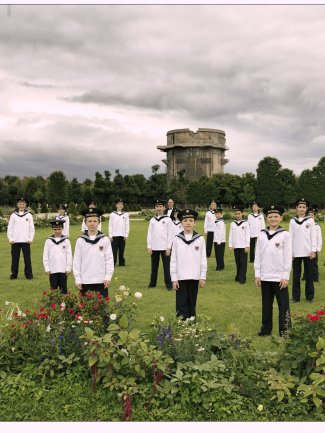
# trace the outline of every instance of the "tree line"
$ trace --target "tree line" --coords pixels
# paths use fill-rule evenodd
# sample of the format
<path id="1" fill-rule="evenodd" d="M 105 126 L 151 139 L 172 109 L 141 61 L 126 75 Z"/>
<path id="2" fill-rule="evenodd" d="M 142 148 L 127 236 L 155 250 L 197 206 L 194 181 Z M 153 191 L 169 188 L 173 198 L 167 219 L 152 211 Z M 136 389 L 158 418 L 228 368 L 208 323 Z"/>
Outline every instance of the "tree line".
<path id="1" fill-rule="evenodd" d="M 127 210 L 138 210 L 144 207 L 151 208 L 154 199 L 172 197 L 178 206 L 186 206 L 207 207 L 212 199 L 216 199 L 218 203 L 228 207 L 234 204 L 248 205 L 252 200 L 257 200 L 262 204 L 276 203 L 288 207 L 292 206 L 298 197 L 305 197 L 322 208 L 325 207 L 325 157 L 321 158 L 315 167 L 303 170 L 300 176 L 296 176 L 292 170 L 283 168 L 279 160 L 273 157 L 267 156 L 258 163 L 256 174 L 249 172 L 240 176 L 228 173 L 215 174 L 210 178 L 204 176 L 197 180 L 192 181 L 187 178 L 185 172 L 179 172 L 177 177 L 167 184 L 166 173 L 159 173 L 160 165 L 154 165 L 150 176 L 146 178 L 143 174 L 123 175 L 116 168 L 114 176 L 107 170 L 102 173 L 96 171 L 94 180 L 88 178 L 81 182 L 75 177 L 70 182 L 62 171 L 54 171 L 46 179 L 41 176 L 19 178 L 18 176 L 6 176 L 0 179 L 0 205 L 5 206 L 15 206 L 17 197 L 22 195 L 34 210 L 45 212 L 49 210 L 56 211 L 60 203 L 66 203 L 79 210 L 93 200 L 108 213 L 114 208 L 114 200 L 121 197 L 127 205 Z"/>

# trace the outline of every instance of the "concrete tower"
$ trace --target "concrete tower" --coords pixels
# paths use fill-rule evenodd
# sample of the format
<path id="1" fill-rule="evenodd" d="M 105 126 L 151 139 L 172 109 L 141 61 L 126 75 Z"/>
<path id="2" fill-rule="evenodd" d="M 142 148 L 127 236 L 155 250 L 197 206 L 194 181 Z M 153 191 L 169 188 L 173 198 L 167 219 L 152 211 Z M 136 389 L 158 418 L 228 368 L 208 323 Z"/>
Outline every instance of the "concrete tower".
<path id="1" fill-rule="evenodd" d="M 184 171 L 186 177 L 191 180 L 195 180 L 205 175 L 209 177 L 218 173 L 223 173 L 225 164 L 229 161 L 224 156 L 227 149 L 226 145 L 225 132 L 217 129 L 199 128 L 196 132 L 186 129 L 182 129 L 172 130 L 167 132 L 167 146 L 157 146 L 158 149 L 166 153 L 167 158 L 162 160 L 167 166 L 167 180 L 168 182 L 177 177 L 178 172 Z"/>

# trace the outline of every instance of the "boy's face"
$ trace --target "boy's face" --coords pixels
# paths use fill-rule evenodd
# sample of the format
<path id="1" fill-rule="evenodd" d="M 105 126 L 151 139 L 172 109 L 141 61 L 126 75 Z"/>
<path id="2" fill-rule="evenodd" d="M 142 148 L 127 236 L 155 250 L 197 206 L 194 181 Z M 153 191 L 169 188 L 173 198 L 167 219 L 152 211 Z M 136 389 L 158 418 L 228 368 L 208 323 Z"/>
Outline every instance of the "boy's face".
<path id="1" fill-rule="evenodd" d="M 222 213 L 220 211 L 216 211 L 215 214 L 216 219 L 218 219 L 222 218 Z"/>
<path id="2" fill-rule="evenodd" d="M 191 231 L 195 225 L 195 219 L 191 217 L 187 218 L 182 219 L 181 224 L 185 231 Z"/>
<path id="3" fill-rule="evenodd" d="M 296 209 L 299 216 L 305 216 L 307 211 L 307 207 L 306 204 L 300 203 L 297 207 L 296 205 Z"/>
<path id="4" fill-rule="evenodd" d="M 61 237 L 63 229 L 63 227 L 53 227 L 53 232 L 54 236 L 59 237 Z"/>
<path id="5" fill-rule="evenodd" d="M 158 215 L 159 215 L 163 214 L 164 210 L 165 209 L 163 205 L 159 204 L 156 204 L 155 206 L 155 210 Z"/>
<path id="6" fill-rule="evenodd" d="M 244 213 L 238 210 L 234 212 L 235 219 L 239 221 L 242 220 L 243 214 Z"/>
<path id="7" fill-rule="evenodd" d="M 20 202 L 17 202 L 17 207 L 19 211 L 24 211 L 26 207 L 26 202 L 22 201 L 18 201 Z"/>
<path id="8" fill-rule="evenodd" d="M 99 223 L 99 218 L 96 216 L 90 216 L 92 217 L 87 217 L 85 221 L 87 227 L 89 231 L 96 231 L 98 229 Z"/>
<path id="9" fill-rule="evenodd" d="M 252 207 L 253 214 L 254 213 L 258 213 L 259 209 L 259 208 L 257 204 L 253 204 Z"/>
<path id="10" fill-rule="evenodd" d="M 119 211 L 123 210 L 124 204 L 122 202 L 118 202 L 117 204 L 116 202 L 116 207 L 118 211 Z"/>
<path id="11" fill-rule="evenodd" d="M 313 212 L 309 212 L 309 216 L 313 218 L 314 220 L 315 218 L 315 213 Z"/>
<path id="12" fill-rule="evenodd" d="M 269 213 L 266 218 L 267 224 L 268 224 L 270 228 L 277 228 L 282 220 L 282 216 L 280 214 L 276 213 Z"/>
<path id="13" fill-rule="evenodd" d="M 61 208 L 59 210 L 59 215 L 61 215 L 61 216 L 65 214 L 65 210 Z"/>
<path id="14" fill-rule="evenodd" d="M 216 209 L 217 205 L 215 202 L 213 202 L 210 204 L 210 208 L 212 209 Z"/>

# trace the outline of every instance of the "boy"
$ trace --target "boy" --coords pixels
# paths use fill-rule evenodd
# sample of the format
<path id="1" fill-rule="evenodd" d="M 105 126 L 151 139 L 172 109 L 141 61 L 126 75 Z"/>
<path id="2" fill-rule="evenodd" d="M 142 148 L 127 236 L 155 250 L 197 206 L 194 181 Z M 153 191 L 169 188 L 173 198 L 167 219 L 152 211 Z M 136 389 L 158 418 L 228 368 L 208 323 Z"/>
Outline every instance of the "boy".
<path id="1" fill-rule="evenodd" d="M 84 217 L 82 224 L 81 231 L 83 234 L 86 230 L 87 232 L 87 226 L 85 222 L 85 218 Z M 96 208 L 96 203 L 93 201 L 89 204 L 88 208 Z M 98 230 L 101 231 L 101 219 L 100 217 L 99 227 L 98 225 Z"/>
<path id="2" fill-rule="evenodd" d="M 250 236 L 249 225 L 247 221 L 243 219 L 243 206 L 239 205 L 233 207 L 235 220 L 231 223 L 230 227 L 229 240 L 229 247 L 230 251 L 234 249 L 234 254 L 236 265 L 236 272 L 235 281 L 241 284 L 246 284 L 247 264 L 247 259 L 249 247 L 250 240 Z"/>
<path id="3" fill-rule="evenodd" d="M 172 214 L 170 216 L 172 222 L 173 232 L 173 237 L 180 233 L 182 231 L 183 231 L 182 225 L 178 218 L 178 213 L 181 211 L 178 209 L 174 208 L 174 210 Z"/>
<path id="4" fill-rule="evenodd" d="M 151 274 L 148 288 L 152 288 L 156 287 L 160 255 L 162 259 L 164 271 L 164 280 L 167 290 L 172 291 L 172 284 L 170 274 L 170 255 L 173 238 L 173 233 L 174 235 L 171 219 L 166 215 L 164 215 L 165 204 L 164 200 L 157 199 L 154 203 L 156 215 L 150 219 L 147 236 L 147 251 L 151 258 Z"/>
<path id="5" fill-rule="evenodd" d="M 198 216 L 196 211 L 190 209 L 186 209 L 178 213 L 178 217 L 182 224 L 183 230 L 180 234 L 176 235 L 174 239 L 171 257 L 171 275 L 173 287 L 176 291 L 176 312 L 177 316 L 182 317 L 184 320 L 196 316 L 196 306 L 198 290 L 199 287 L 203 288 L 205 286 L 207 267 L 207 261 L 204 237 L 194 231 L 195 222 Z"/>
<path id="6" fill-rule="evenodd" d="M 88 291 L 94 291 L 99 292 L 103 297 L 108 297 L 108 290 L 114 269 L 114 260 L 110 241 L 108 237 L 98 230 L 101 215 L 104 214 L 102 210 L 90 207 L 82 211 L 87 229 L 84 234 L 77 239 L 73 262 L 73 271 L 76 285 L 80 291 L 80 294 L 84 294 Z"/>
<path id="7" fill-rule="evenodd" d="M 265 222 L 264 217 L 262 213 L 260 213 L 260 208 L 259 204 L 255 201 L 254 200 L 251 204 L 252 213 L 249 213 L 247 220 L 250 228 L 250 263 L 254 263 L 256 242 L 260 231 L 265 228 Z"/>
<path id="8" fill-rule="evenodd" d="M 268 225 L 267 229 L 262 229 L 258 236 L 254 266 L 256 287 L 261 288 L 262 296 L 262 326 L 258 336 L 264 336 L 271 335 L 272 329 L 273 305 L 274 297 L 276 297 L 279 311 L 279 335 L 283 336 L 287 327 L 291 325 L 290 320 L 289 302 L 288 285 L 292 263 L 292 244 L 290 234 L 280 226 L 284 209 L 280 206 L 272 205 L 263 209 Z"/>
<path id="9" fill-rule="evenodd" d="M 225 222 L 222 217 L 222 210 L 223 209 L 219 208 L 215 210 L 215 218 L 214 237 L 213 242 L 214 240 L 214 246 L 216 262 L 216 271 L 220 271 L 224 269 L 225 265 L 224 264 L 224 257 L 226 238 L 226 226 Z"/>
<path id="10" fill-rule="evenodd" d="M 24 258 L 24 262 L 25 266 L 24 271 L 26 279 L 31 280 L 33 279 L 31 260 L 30 244 L 31 244 L 34 238 L 35 231 L 32 214 L 25 209 L 27 204 L 23 196 L 17 199 L 17 211 L 11 214 L 8 225 L 7 232 L 8 239 L 11 244 L 11 251 L 12 259 L 10 279 L 17 279 L 19 267 L 19 263 L 20 251 L 22 250 Z"/>
<path id="11" fill-rule="evenodd" d="M 314 282 L 319 282 L 319 277 L 318 260 L 318 256 L 322 248 L 322 233 L 320 225 L 315 221 L 316 216 L 318 211 L 317 205 L 313 205 L 311 209 L 309 211 L 309 216 L 310 216 L 314 219 L 315 223 L 316 237 L 316 255 L 314 259 L 312 259 L 312 263 L 313 279 Z"/>
<path id="12" fill-rule="evenodd" d="M 316 256 L 317 245 L 316 244 L 316 235 L 315 222 L 310 216 L 306 216 L 308 208 L 310 204 L 308 200 L 303 198 L 297 200 L 295 204 L 297 212 L 297 217 L 291 218 L 289 225 L 289 230 L 292 240 L 293 272 L 292 297 L 292 302 L 295 303 L 300 302 L 300 287 L 301 269 L 302 261 L 304 262 L 305 278 L 305 295 L 307 302 L 312 303 L 314 298 L 314 288 L 312 272 L 312 261 Z"/>
<path id="13" fill-rule="evenodd" d="M 58 220 L 64 220 L 62 235 L 69 237 L 69 228 L 70 222 L 69 217 L 66 212 L 67 208 L 67 206 L 62 204 L 63 205 L 60 205 L 58 210 L 59 214 L 56 218 Z"/>
<path id="14" fill-rule="evenodd" d="M 108 234 L 110 239 L 112 243 L 112 247 L 114 259 L 114 266 L 116 265 L 117 259 L 117 254 L 119 254 L 119 266 L 125 266 L 125 262 L 124 253 L 126 241 L 128 237 L 129 233 L 129 217 L 127 213 L 123 211 L 124 203 L 122 199 L 115 200 L 116 210 L 112 212 L 109 219 L 108 230 Z"/>
<path id="15" fill-rule="evenodd" d="M 45 271 L 49 276 L 50 287 L 54 289 L 60 289 L 61 293 L 67 294 L 67 277 L 72 268 L 72 251 L 70 242 L 67 236 L 63 234 L 65 220 L 61 219 L 57 219 L 48 222 L 52 225 L 53 234 L 45 242 L 43 253 L 43 262 Z"/>
<path id="16" fill-rule="evenodd" d="M 206 242 L 206 254 L 208 258 L 209 256 L 210 258 L 212 249 L 214 233 L 215 221 L 215 210 L 217 206 L 217 204 L 215 200 L 211 200 L 210 207 L 209 209 L 206 213 L 204 223 L 204 231 L 207 237 Z"/>

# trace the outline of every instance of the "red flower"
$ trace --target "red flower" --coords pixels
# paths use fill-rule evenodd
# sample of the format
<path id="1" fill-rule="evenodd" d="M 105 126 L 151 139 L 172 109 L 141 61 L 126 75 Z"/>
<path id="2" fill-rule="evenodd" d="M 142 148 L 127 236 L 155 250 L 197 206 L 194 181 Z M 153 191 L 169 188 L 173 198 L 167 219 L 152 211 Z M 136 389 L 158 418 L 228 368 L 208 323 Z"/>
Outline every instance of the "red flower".
<path id="1" fill-rule="evenodd" d="M 81 308 L 85 306 L 85 304 L 83 303 L 81 303 L 79 304 Z"/>
<path id="2" fill-rule="evenodd" d="M 310 321 L 317 321 L 321 319 L 322 318 L 318 315 L 312 316 L 314 315 L 308 314 L 307 313 L 307 317 L 308 317 Z"/>
<path id="3" fill-rule="evenodd" d="M 27 324 L 23 323 L 22 326 L 22 328 L 26 328 L 27 326 Z"/>
<path id="4" fill-rule="evenodd" d="M 105 300 L 108 301 L 111 299 L 107 296 L 106 298 L 105 296 Z"/>
<path id="5" fill-rule="evenodd" d="M 78 313 L 74 316 L 77 318 L 81 317 L 81 315 L 82 314 Z"/>
<path id="6" fill-rule="evenodd" d="M 97 293 L 97 298 L 100 299 L 101 297 L 101 295 L 98 291 Z"/>
<path id="7" fill-rule="evenodd" d="M 47 291 L 43 291 L 43 295 L 47 295 Z"/>
<path id="8" fill-rule="evenodd" d="M 30 313 L 30 310 L 26 309 L 25 312 L 26 314 Z"/>
<path id="9" fill-rule="evenodd" d="M 324 310 L 320 310 L 315 312 L 317 313 L 315 314 L 320 315 L 325 315 L 325 311 Z"/>
<path id="10" fill-rule="evenodd" d="M 53 302 L 50 306 L 52 307 L 50 308 L 54 308 L 52 309 L 56 308 L 56 304 L 54 303 Z"/>
<path id="11" fill-rule="evenodd" d="M 29 325 L 32 325 L 33 323 L 33 321 L 31 319 L 29 322 Z"/>
<path id="12" fill-rule="evenodd" d="M 100 308 L 98 306 L 94 306 L 93 308 L 94 310 L 98 310 Z"/>
<path id="13" fill-rule="evenodd" d="M 68 309 L 68 313 L 69 311 L 70 313 L 74 311 L 73 310 L 70 306 Z"/>
<path id="14" fill-rule="evenodd" d="M 40 308 L 40 312 L 42 312 L 46 309 L 43 307 L 42 307 Z"/>
<path id="15" fill-rule="evenodd" d="M 88 293 L 87 296 L 89 298 L 93 298 L 93 294 L 92 293 Z"/>

